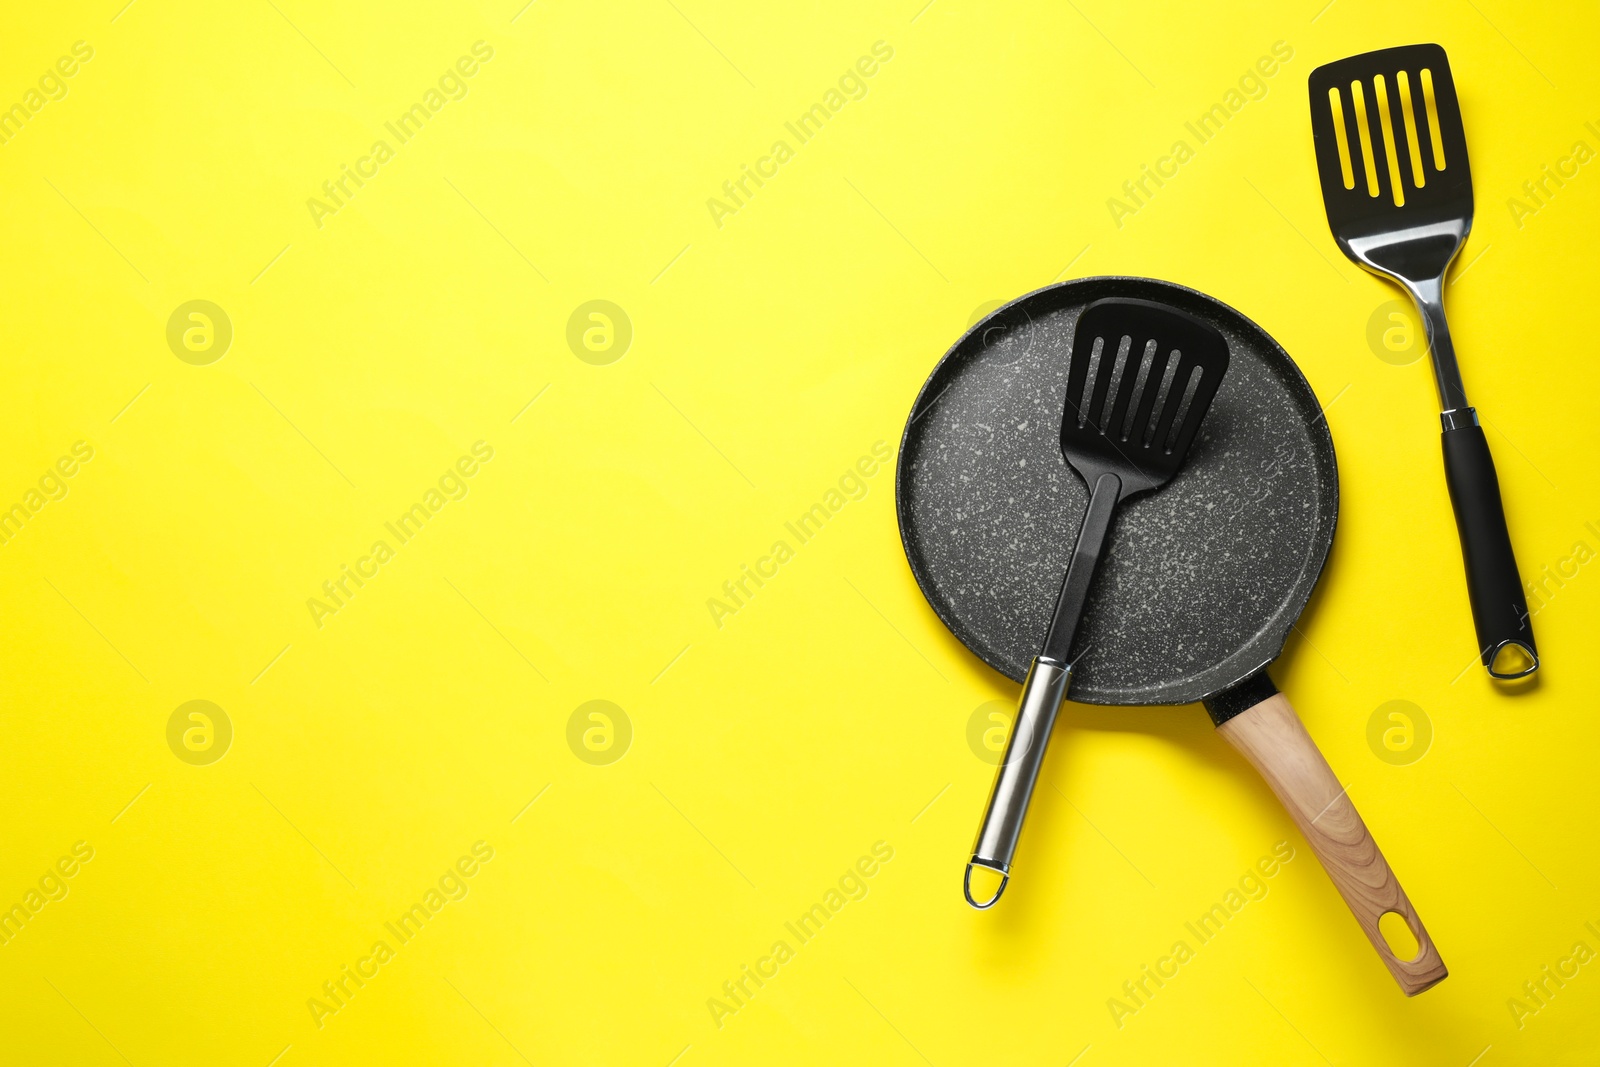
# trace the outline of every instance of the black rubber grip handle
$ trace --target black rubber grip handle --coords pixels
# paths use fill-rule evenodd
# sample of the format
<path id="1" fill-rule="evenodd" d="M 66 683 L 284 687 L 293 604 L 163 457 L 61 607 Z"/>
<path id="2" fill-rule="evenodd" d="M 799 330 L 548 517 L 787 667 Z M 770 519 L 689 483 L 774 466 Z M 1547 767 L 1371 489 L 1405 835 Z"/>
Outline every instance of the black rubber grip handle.
<path id="1" fill-rule="evenodd" d="M 1457 522 L 1465 566 L 1469 595 L 1482 661 L 1495 678 L 1514 678 L 1531 674 L 1538 666 L 1538 657 L 1523 588 L 1510 540 L 1493 460 L 1482 427 L 1474 424 L 1445 430 L 1442 439 L 1446 479 Z M 1520 646 L 1530 661 L 1513 669 L 1496 670 L 1495 660 L 1508 645 Z"/>

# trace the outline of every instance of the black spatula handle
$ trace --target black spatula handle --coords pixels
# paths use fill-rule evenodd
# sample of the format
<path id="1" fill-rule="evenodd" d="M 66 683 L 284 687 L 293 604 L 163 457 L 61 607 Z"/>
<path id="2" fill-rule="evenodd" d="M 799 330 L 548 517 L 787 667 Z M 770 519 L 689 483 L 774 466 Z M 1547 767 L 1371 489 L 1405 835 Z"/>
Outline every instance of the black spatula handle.
<path id="1" fill-rule="evenodd" d="M 1475 423 L 1445 429 L 1442 440 L 1446 477 L 1461 542 L 1471 606 L 1482 660 L 1492 676 L 1503 679 L 1521 677 L 1535 672 L 1539 662 L 1522 583 L 1510 541 L 1493 460 L 1483 430 Z M 1495 660 L 1507 646 L 1520 646 L 1529 662 L 1513 670 L 1497 669 Z"/>

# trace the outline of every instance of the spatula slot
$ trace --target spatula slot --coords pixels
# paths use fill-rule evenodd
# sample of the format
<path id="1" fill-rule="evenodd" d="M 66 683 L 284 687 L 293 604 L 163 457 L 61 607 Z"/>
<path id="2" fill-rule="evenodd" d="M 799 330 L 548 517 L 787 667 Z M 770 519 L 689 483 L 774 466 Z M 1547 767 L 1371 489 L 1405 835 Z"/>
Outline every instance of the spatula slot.
<path id="1" fill-rule="evenodd" d="M 1128 364 L 1132 342 L 1131 337 L 1125 335 L 1117 339 L 1116 355 L 1108 362 L 1102 355 L 1101 366 L 1102 375 L 1098 376 L 1092 388 L 1090 409 L 1091 421 L 1094 429 L 1102 433 L 1112 433 L 1120 420 L 1121 411 L 1125 409 L 1125 402 L 1119 403 L 1126 391 L 1125 386 L 1131 386 L 1131 380 L 1124 382 L 1126 368 Z"/>
<path id="2" fill-rule="evenodd" d="M 1332 115 L 1342 179 L 1344 188 L 1351 191 L 1355 188 L 1355 181 L 1351 158 L 1348 134 L 1340 93 L 1337 86 L 1332 86 L 1328 92 L 1329 104 Z"/>
<path id="3" fill-rule="evenodd" d="M 1159 420 L 1168 409 L 1167 400 L 1173 393 L 1173 384 L 1182 362 L 1180 354 L 1175 348 L 1164 359 L 1158 386 L 1150 393 L 1148 407 L 1141 403 L 1140 423 L 1141 427 L 1138 443 L 1142 447 L 1150 447 L 1157 437 Z"/>
<path id="4" fill-rule="evenodd" d="M 1147 400 L 1152 398 L 1149 386 L 1149 379 L 1156 361 L 1157 341 L 1152 339 L 1145 344 L 1139 360 L 1123 418 L 1118 420 L 1114 428 L 1116 436 L 1124 442 L 1138 430 L 1142 431 L 1150 406 Z"/>
<path id="5" fill-rule="evenodd" d="M 1380 120 L 1382 141 L 1392 198 L 1396 207 L 1404 206 L 1405 200 L 1399 160 L 1396 150 L 1395 126 L 1386 79 L 1380 74 L 1374 77 L 1375 100 Z"/>
<path id="6" fill-rule="evenodd" d="M 1365 94 L 1362 82 L 1357 80 L 1351 82 L 1351 92 L 1367 190 L 1370 197 L 1375 198 L 1379 196 L 1378 177 Z"/>
<path id="7" fill-rule="evenodd" d="M 1432 70 L 1424 67 L 1420 74 L 1427 117 L 1427 124 L 1432 148 L 1433 162 L 1436 170 L 1445 171 L 1447 163 L 1443 145 L 1437 99 L 1435 93 Z"/>
<path id="8" fill-rule="evenodd" d="M 1402 70 L 1396 75 L 1399 99 L 1414 186 L 1419 189 L 1424 188 L 1426 184 L 1426 178 L 1409 76 L 1407 71 Z"/>
<path id="9" fill-rule="evenodd" d="M 1180 371 L 1184 377 L 1181 393 L 1169 392 L 1168 401 L 1164 404 L 1158 432 L 1161 436 L 1163 451 L 1170 454 L 1185 435 L 1185 424 L 1204 377 L 1204 369 L 1195 363 L 1192 368 L 1184 367 Z M 1174 396 L 1179 398 L 1172 415 L 1169 427 L 1167 410 Z"/>
<path id="10" fill-rule="evenodd" d="M 1106 346 L 1106 338 L 1096 335 L 1091 340 L 1087 357 L 1080 368 L 1080 353 L 1075 350 L 1069 365 L 1069 381 L 1066 402 L 1068 413 L 1067 423 L 1076 428 L 1081 428 L 1088 422 L 1091 409 L 1090 397 L 1098 380 Z"/>

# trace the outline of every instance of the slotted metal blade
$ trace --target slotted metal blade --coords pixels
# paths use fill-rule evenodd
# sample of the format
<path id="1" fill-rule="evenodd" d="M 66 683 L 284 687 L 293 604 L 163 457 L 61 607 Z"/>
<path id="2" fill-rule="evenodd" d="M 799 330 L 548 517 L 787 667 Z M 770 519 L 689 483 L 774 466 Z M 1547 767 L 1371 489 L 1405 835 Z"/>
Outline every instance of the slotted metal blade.
<path id="1" fill-rule="evenodd" d="M 1459 102 L 1446 53 L 1440 45 L 1427 42 L 1364 53 L 1317 67 L 1309 78 L 1310 107 L 1316 159 L 1329 225 L 1341 244 L 1375 233 L 1454 219 L 1472 219 L 1473 203 L 1470 168 Z"/>

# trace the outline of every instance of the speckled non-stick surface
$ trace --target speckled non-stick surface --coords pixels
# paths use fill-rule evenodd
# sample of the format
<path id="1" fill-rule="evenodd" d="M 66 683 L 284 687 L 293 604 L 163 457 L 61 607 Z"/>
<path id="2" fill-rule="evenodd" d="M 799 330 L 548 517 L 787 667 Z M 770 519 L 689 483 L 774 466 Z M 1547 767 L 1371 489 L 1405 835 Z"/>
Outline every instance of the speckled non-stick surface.
<path id="1" fill-rule="evenodd" d="M 910 565 L 929 603 L 955 635 L 990 666 L 1020 682 L 1042 640 L 1088 498 L 1087 488 L 1060 456 L 1059 431 L 1072 333 L 1079 313 L 1092 300 L 1114 295 L 1164 301 L 1216 326 L 1230 343 L 1230 367 L 1185 466 L 1165 488 L 1123 503 L 1088 602 L 1069 697 L 1082 703 L 1143 705 L 1189 703 L 1222 691 L 1275 658 L 1316 583 L 1331 545 L 1339 501 L 1333 445 L 1315 395 L 1294 362 L 1264 331 L 1234 309 L 1189 288 L 1150 279 L 1103 277 L 1065 282 L 1021 297 L 973 327 L 938 364 L 912 408 L 900 451 L 896 494 L 902 538 Z"/>

